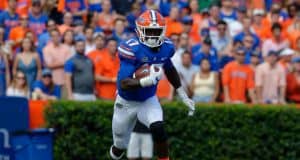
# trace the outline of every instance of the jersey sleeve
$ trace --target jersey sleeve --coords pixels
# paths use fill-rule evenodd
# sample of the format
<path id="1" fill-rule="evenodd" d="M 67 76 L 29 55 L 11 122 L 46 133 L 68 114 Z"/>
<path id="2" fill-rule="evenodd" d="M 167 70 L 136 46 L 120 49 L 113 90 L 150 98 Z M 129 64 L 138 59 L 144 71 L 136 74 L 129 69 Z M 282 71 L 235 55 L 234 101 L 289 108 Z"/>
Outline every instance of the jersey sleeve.
<path id="1" fill-rule="evenodd" d="M 125 43 L 123 41 L 123 44 L 122 42 L 118 48 L 118 55 L 120 59 L 120 61 L 128 61 L 130 63 L 134 63 L 132 64 L 136 63 L 137 59 L 136 55 L 135 54 L 134 48 L 129 45 L 131 44 Z"/>
<path id="2" fill-rule="evenodd" d="M 137 57 L 135 56 L 134 49 L 126 43 L 121 43 L 121 44 L 118 48 L 118 54 L 120 61 L 120 68 L 119 73 L 118 80 L 122 80 L 126 78 L 132 78 L 132 76 L 136 68 L 137 62 Z"/>
<path id="3" fill-rule="evenodd" d="M 67 61 L 66 62 L 64 66 L 64 69 L 66 73 L 72 74 L 72 73 L 74 70 L 74 65 L 72 59 L 70 59 Z"/>
<path id="4" fill-rule="evenodd" d="M 43 86 L 42 82 L 41 81 L 37 81 L 35 82 L 34 83 L 32 89 L 33 90 L 38 89 L 42 90 Z"/>

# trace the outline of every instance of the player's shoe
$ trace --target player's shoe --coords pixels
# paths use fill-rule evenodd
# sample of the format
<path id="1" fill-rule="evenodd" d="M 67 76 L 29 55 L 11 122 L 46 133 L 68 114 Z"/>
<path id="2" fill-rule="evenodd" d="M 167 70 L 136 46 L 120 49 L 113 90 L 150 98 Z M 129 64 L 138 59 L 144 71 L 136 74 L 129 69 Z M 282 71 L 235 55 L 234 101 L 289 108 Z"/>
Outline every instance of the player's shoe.
<path id="1" fill-rule="evenodd" d="M 124 156 L 125 152 L 124 151 L 118 156 L 114 153 L 113 152 L 113 144 L 110 148 L 110 155 L 113 160 L 119 160 Z"/>

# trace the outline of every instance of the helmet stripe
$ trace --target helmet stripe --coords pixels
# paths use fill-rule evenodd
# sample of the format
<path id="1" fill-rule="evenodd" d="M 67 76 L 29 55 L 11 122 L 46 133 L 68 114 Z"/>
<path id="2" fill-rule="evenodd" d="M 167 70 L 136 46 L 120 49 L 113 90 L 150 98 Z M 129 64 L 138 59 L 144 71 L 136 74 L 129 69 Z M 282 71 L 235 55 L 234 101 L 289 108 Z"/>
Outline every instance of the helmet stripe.
<path id="1" fill-rule="evenodd" d="M 157 18 L 154 10 L 150 10 L 150 14 L 151 18 L 154 23 L 157 23 Z"/>

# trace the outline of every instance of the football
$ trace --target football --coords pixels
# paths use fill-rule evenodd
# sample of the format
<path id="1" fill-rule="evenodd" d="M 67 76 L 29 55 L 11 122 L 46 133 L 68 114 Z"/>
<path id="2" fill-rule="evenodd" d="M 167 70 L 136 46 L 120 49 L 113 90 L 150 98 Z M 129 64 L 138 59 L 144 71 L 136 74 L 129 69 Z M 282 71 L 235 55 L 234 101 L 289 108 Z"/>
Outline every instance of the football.
<path id="1" fill-rule="evenodd" d="M 152 65 L 145 64 L 143 65 L 135 71 L 134 76 L 133 74 L 133 78 L 138 79 L 140 79 L 150 75 L 150 66 Z M 159 68 L 155 66 L 155 71 L 158 71 L 159 69 Z"/>

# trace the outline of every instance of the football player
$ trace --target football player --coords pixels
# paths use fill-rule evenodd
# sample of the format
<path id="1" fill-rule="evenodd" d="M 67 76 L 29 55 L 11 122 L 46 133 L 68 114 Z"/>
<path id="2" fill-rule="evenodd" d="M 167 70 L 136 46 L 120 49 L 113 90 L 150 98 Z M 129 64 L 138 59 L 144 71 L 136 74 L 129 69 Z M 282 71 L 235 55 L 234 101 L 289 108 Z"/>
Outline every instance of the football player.
<path id="1" fill-rule="evenodd" d="M 164 129 L 162 109 L 157 97 L 156 96 L 157 85 L 162 76 L 163 71 L 185 105 L 187 105 L 189 109 L 189 115 L 193 114 L 195 109 L 194 102 L 190 99 L 188 97 L 181 85 L 179 76 L 170 59 L 173 55 L 175 51 L 173 43 L 165 37 L 166 24 L 162 15 L 156 11 L 152 10 L 147 10 L 139 16 L 136 22 L 136 27 L 137 37 L 128 40 L 120 44 L 118 48 L 118 52 L 120 60 L 120 68 L 117 79 L 118 94 L 114 106 L 114 111 L 112 123 L 113 137 L 114 142 L 110 149 L 111 158 L 116 160 L 121 159 L 127 147 L 130 135 L 137 119 L 146 126 L 148 127 L 153 137 L 155 147 L 159 160 L 169 160 L 167 137 L 166 133 Z M 133 76 L 136 71 L 147 63 L 150 67 L 149 75 L 138 79 Z"/>

